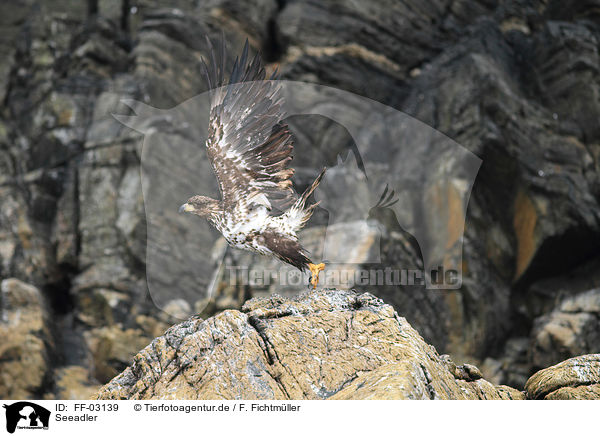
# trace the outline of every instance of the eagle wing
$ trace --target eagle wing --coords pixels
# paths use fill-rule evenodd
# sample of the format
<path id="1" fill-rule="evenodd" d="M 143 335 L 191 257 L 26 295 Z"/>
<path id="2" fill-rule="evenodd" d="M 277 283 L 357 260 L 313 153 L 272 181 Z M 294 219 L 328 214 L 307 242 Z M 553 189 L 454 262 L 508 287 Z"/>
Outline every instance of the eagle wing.
<path id="1" fill-rule="evenodd" d="M 258 54 L 248 62 L 248 40 L 245 45 L 241 57 L 236 58 L 228 84 L 224 80 L 225 60 L 225 49 L 222 41 L 218 56 L 208 40 L 211 57 L 210 67 L 204 63 L 208 84 L 212 89 L 208 137 L 206 143 L 208 155 L 218 182 L 225 211 L 246 212 L 260 204 L 270 210 L 273 206 L 282 209 L 293 202 L 296 196 L 290 179 L 295 171 L 287 166 L 292 157 L 292 138 L 287 125 L 283 120 L 281 92 L 274 75 L 265 81 L 265 72 Z"/>

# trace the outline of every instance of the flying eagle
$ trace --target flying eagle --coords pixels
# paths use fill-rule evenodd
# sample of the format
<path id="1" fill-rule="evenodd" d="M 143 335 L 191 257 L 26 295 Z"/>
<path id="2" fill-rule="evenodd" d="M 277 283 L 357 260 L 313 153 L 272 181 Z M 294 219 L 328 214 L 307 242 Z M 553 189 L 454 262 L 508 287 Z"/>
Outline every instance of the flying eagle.
<path id="1" fill-rule="evenodd" d="M 179 211 L 191 213 L 207 219 L 224 237 L 231 246 L 275 257 L 303 271 L 308 268 L 312 274 L 311 283 L 316 289 L 319 272 L 324 269 L 324 263 L 314 265 L 298 240 L 297 233 L 309 219 L 318 203 L 307 206 L 306 201 L 319 184 L 325 172 L 325 168 L 299 198 L 293 190 L 291 180 L 294 170 L 288 166 L 293 148 L 291 135 L 287 125 L 283 120 L 285 115 L 281 107 L 282 99 L 275 72 L 267 81 L 259 54 L 249 61 L 247 40 L 240 58 L 236 58 L 228 83 L 224 80 L 225 62 L 225 43 L 221 43 L 218 56 L 207 38 L 211 56 L 210 67 L 203 61 L 208 86 L 211 90 L 208 138 L 206 142 L 207 153 L 218 182 L 221 200 L 198 195 L 191 197 L 180 207 Z M 283 213 L 275 215 L 273 205 L 281 206 Z"/>

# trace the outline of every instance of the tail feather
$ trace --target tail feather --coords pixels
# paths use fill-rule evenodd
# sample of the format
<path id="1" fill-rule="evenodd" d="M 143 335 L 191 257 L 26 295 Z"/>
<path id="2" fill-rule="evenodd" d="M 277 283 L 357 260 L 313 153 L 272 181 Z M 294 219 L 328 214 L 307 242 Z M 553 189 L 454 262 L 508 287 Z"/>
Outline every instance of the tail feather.
<path id="1" fill-rule="evenodd" d="M 287 213 L 292 224 L 295 229 L 299 230 L 303 227 L 313 214 L 314 210 L 320 202 L 315 203 L 306 208 L 306 202 L 310 196 L 315 190 L 321 181 L 327 169 L 323 168 L 319 175 L 297 200 Z"/>

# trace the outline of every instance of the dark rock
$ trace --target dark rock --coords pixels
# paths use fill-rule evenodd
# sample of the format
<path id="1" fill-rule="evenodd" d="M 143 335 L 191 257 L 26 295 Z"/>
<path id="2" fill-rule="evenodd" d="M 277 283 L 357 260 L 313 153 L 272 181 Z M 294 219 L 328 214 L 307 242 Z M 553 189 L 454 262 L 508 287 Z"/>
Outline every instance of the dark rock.
<path id="1" fill-rule="evenodd" d="M 536 319 L 532 331 L 531 360 L 534 367 L 541 368 L 546 367 L 566 359 L 571 356 L 590 353 L 600 349 L 600 289 L 592 289 L 572 297 L 566 298 L 558 304 L 557 308 L 551 312 Z"/>

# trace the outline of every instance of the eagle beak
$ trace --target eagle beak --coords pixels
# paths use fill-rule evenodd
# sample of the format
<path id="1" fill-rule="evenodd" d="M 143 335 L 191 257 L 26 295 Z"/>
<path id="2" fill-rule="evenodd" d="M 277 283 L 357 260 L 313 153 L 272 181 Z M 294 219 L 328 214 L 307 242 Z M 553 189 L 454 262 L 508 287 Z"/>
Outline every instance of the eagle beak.
<path id="1" fill-rule="evenodd" d="M 181 206 L 180 207 L 178 211 L 179 213 L 188 212 L 192 212 L 194 209 L 194 207 L 188 203 L 186 203 Z"/>

